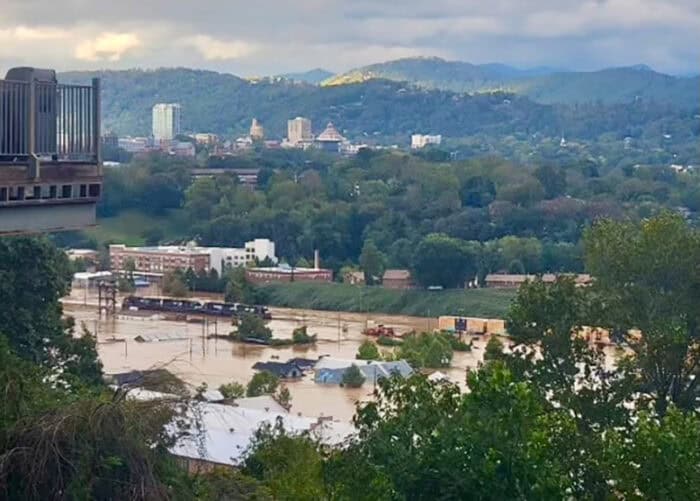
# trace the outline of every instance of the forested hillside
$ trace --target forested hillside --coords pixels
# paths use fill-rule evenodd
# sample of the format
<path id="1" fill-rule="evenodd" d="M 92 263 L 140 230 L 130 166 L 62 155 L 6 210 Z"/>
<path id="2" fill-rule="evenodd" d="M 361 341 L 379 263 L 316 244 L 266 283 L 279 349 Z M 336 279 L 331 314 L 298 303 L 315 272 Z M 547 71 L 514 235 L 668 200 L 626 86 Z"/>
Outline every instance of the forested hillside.
<path id="1" fill-rule="evenodd" d="M 138 70 L 66 73 L 59 76 L 63 82 L 84 82 L 97 75 L 103 79 L 103 104 L 104 126 L 120 134 L 143 135 L 150 133 L 152 105 L 158 102 L 176 101 L 183 105 L 183 129 L 190 131 L 208 131 L 221 134 L 246 134 L 253 116 L 261 120 L 269 136 L 280 138 L 286 134 L 286 121 L 291 117 L 302 115 L 312 119 L 317 134 L 327 121 L 333 121 L 349 139 L 406 144 L 411 133 L 438 133 L 449 138 L 461 138 L 478 134 L 500 137 L 517 134 L 588 139 L 592 140 L 607 134 L 617 138 L 666 133 L 682 141 L 692 140 L 698 124 L 692 111 L 673 110 L 665 106 L 645 101 L 607 106 L 599 104 L 583 105 L 575 107 L 538 104 L 526 98 L 504 93 L 477 94 L 473 96 L 438 90 L 425 90 L 386 80 L 376 80 L 353 84 L 322 87 L 280 79 L 252 82 L 230 75 L 206 71 L 183 69 L 162 69 L 149 71 Z"/>
<path id="2" fill-rule="evenodd" d="M 327 79 L 323 85 L 340 85 L 378 79 L 385 79 L 402 82 L 409 82 L 421 88 L 473 93 L 504 91 L 526 96 L 539 103 L 552 104 L 569 104 L 599 102 L 606 104 L 619 104 L 642 100 L 686 108 L 697 108 L 700 104 L 700 77 L 676 77 L 656 72 L 645 66 L 613 68 L 590 72 L 568 72 L 544 68 L 524 70 L 497 64 L 475 65 L 459 61 L 447 61 L 437 58 L 408 58 L 365 66 Z"/>

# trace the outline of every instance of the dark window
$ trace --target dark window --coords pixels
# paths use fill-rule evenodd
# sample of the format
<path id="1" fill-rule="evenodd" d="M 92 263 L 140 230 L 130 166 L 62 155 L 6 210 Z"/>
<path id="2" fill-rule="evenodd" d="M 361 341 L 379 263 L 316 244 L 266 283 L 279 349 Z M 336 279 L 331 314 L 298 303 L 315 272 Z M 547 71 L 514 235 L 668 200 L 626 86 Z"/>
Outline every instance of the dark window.
<path id="1" fill-rule="evenodd" d="M 92 197 L 98 197 L 100 196 L 101 186 L 100 184 L 90 184 L 89 187 L 89 196 Z"/>
<path id="2" fill-rule="evenodd" d="M 7 201 L 8 195 L 8 191 L 7 187 L 1 187 L 0 190 L 0 202 L 4 202 Z"/>
<path id="3" fill-rule="evenodd" d="M 72 196 L 72 185 L 62 185 L 61 199 L 62 198 L 71 198 Z"/>
<path id="4" fill-rule="evenodd" d="M 80 187 L 80 198 L 85 198 L 87 195 L 87 185 L 83 184 L 81 184 Z"/>
<path id="5" fill-rule="evenodd" d="M 34 186 L 33 189 L 33 196 L 32 198 L 36 199 L 40 199 L 41 197 L 41 186 Z"/>
<path id="6" fill-rule="evenodd" d="M 56 198 L 56 196 L 57 190 L 55 185 L 49 185 L 45 191 L 44 189 L 44 193 L 42 198 L 47 199 L 51 199 Z"/>

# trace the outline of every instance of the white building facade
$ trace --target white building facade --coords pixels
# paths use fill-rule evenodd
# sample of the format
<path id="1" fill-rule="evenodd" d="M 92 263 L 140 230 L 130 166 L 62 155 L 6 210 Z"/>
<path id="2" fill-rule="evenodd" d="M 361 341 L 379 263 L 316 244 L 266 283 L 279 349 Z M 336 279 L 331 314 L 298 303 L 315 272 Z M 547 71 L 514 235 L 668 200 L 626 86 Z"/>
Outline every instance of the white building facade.
<path id="1" fill-rule="evenodd" d="M 159 103 L 153 106 L 152 113 L 152 135 L 156 141 L 172 141 L 181 131 L 181 106 L 177 103 Z"/>
<path id="2" fill-rule="evenodd" d="M 424 148 L 429 145 L 440 145 L 442 141 L 442 135 L 432 135 L 416 134 L 411 135 L 411 149 L 419 149 Z"/>

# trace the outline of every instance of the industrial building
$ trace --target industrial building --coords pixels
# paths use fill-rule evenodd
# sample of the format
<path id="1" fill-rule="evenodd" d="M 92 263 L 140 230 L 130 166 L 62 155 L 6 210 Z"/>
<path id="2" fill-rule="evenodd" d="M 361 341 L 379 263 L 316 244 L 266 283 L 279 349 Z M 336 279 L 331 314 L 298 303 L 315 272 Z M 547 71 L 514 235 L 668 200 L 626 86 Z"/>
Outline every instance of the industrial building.
<path id="1" fill-rule="evenodd" d="M 100 79 L 93 79 L 90 85 L 64 85 L 57 82 L 55 71 L 25 67 L 9 69 L 4 80 L 0 80 L 0 234 L 11 234 L 82 229 L 95 224 L 95 208 L 102 191 L 100 92 Z"/>
<path id="2" fill-rule="evenodd" d="M 491 288 L 518 288 L 527 281 L 534 281 L 538 276 L 530 274 L 489 274 L 485 277 L 484 286 Z M 546 283 L 553 283 L 560 276 L 573 278 L 577 286 L 583 286 L 590 285 L 592 279 L 589 274 L 560 274 L 546 273 L 539 276 Z"/>
<path id="3" fill-rule="evenodd" d="M 181 131 L 181 106 L 177 103 L 158 103 L 153 106 L 152 111 L 152 133 L 153 137 L 156 142 L 165 141 L 172 141 Z"/>
<path id="4" fill-rule="evenodd" d="M 267 258 L 276 263 L 275 243 L 267 239 L 256 239 L 245 243 L 243 248 L 209 247 L 202 247 L 192 243 L 182 246 L 128 247 L 122 244 L 110 245 L 110 258 L 111 270 L 120 271 L 125 269 L 126 263 L 130 260 L 134 263 L 135 271 L 140 272 L 166 273 L 170 271 L 192 269 L 197 272 L 215 269 L 220 276 L 228 267 L 243 266 L 256 260 L 262 261 Z"/>
<path id="5" fill-rule="evenodd" d="M 333 278 L 333 272 L 329 269 L 324 269 L 320 267 L 320 259 L 318 251 L 314 252 L 314 268 L 298 267 L 293 267 L 285 263 L 278 266 L 270 267 L 265 267 L 247 268 L 245 274 L 248 281 L 252 283 L 259 284 L 293 282 L 331 282 Z"/>

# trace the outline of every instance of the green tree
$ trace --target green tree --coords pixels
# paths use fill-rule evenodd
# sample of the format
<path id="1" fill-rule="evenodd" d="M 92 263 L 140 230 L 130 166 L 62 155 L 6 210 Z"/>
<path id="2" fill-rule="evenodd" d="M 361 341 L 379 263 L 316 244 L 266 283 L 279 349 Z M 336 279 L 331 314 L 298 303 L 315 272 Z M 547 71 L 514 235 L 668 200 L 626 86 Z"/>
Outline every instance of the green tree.
<path id="1" fill-rule="evenodd" d="M 413 368 L 444 368 L 450 366 L 453 355 L 453 351 L 451 339 L 451 335 L 442 333 L 414 333 L 404 337 L 403 341 L 397 351 L 397 357 L 408 361 Z"/>
<path id="2" fill-rule="evenodd" d="M 360 346 L 357 353 L 355 358 L 361 360 L 381 360 L 381 355 L 375 343 L 369 340 L 365 340 Z"/>
<path id="3" fill-rule="evenodd" d="M 353 363 L 343 374 L 342 381 L 342 385 L 352 388 L 359 388 L 364 384 L 365 380 L 364 376 L 358 367 Z"/>
<path id="4" fill-rule="evenodd" d="M 273 374 L 267 371 L 256 372 L 247 385 L 246 394 L 247 397 L 255 397 L 267 394 L 274 394 L 279 384 L 279 378 Z"/>
<path id="5" fill-rule="evenodd" d="M 272 337 L 272 330 L 265 325 L 265 320 L 257 315 L 249 314 L 244 314 L 241 318 L 238 325 L 237 334 L 238 339 L 242 340 L 250 338 L 265 341 L 269 341 Z"/>
<path id="6" fill-rule="evenodd" d="M 487 343 L 485 347 L 484 356 L 484 361 L 486 362 L 494 360 L 498 360 L 503 358 L 503 344 L 498 336 L 492 335 Z"/>
<path id="7" fill-rule="evenodd" d="M 381 253 L 372 240 L 365 240 L 359 260 L 360 266 L 365 274 L 365 283 L 368 285 L 373 285 L 377 283 L 380 283 L 385 269 L 385 264 L 386 260 L 385 256 Z"/>
<path id="8" fill-rule="evenodd" d="M 257 432 L 249 454 L 243 466 L 243 472 L 259 481 L 270 490 L 274 499 L 288 501 L 322 499 L 326 499 L 323 471 L 323 457 L 316 445 L 310 438 L 291 436 L 287 434 L 280 421 L 273 426 L 264 426 Z"/>
<path id="9" fill-rule="evenodd" d="M 548 164 L 537 167 L 534 172 L 534 175 L 540 183 L 544 189 L 545 198 L 550 199 L 555 198 L 565 193 L 567 185 L 565 169 L 549 164 Z"/>
<path id="10" fill-rule="evenodd" d="M 475 249 L 464 242 L 447 236 L 443 234 L 430 234 L 422 239 L 415 252 L 413 265 L 415 278 L 422 286 L 441 286 L 446 288 L 463 286 L 465 282 L 475 277 L 477 269 L 478 254 Z"/>
<path id="11" fill-rule="evenodd" d="M 219 390 L 225 398 L 230 399 L 235 399 L 243 397 L 246 393 L 246 389 L 243 385 L 235 381 L 230 383 L 220 385 Z"/>
<path id="12" fill-rule="evenodd" d="M 699 394 L 700 356 L 698 345 L 700 338 L 700 303 L 697 299 L 700 288 L 700 232 L 690 227 L 680 215 L 665 213 L 638 224 L 608 221 L 597 224 L 585 234 L 585 256 L 587 269 L 595 276 L 594 290 L 603 300 L 599 317 L 600 325 L 612 326 L 615 332 L 625 339 L 634 352 L 633 369 L 639 379 L 638 391 L 653 401 L 658 415 L 664 415 L 670 402 L 685 410 L 695 409 Z M 629 329 L 639 329 L 641 336 L 632 334 Z"/>
<path id="13" fill-rule="evenodd" d="M 291 402 L 292 398 L 289 390 L 286 386 L 282 385 L 278 389 L 274 397 L 275 400 L 283 407 L 288 410 L 291 408 Z"/>
<path id="14" fill-rule="evenodd" d="M 175 297 L 186 297 L 189 291 L 188 287 L 181 273 L 175 272 L 167 272 L 163 275 L 162 288 L 163 294 Z"/>
<path id="15" fill-rule="evenodd" d="M 245 268 L 241 267 L 234 267 L 226 272 L 225 299 L 228 302 L 254 303 L 254 298 L 255 292 L 253 286 L 246 280 L 245 273 Z"/>
<path id="16" fill-rule="evenodd" d="M 306 325 L 304 325 L 294 329 L 292 333 L 292 340 L 294 344 L 310 344 L 316 342 L 317 336 L 308 334 L 308 330 Z"/>

